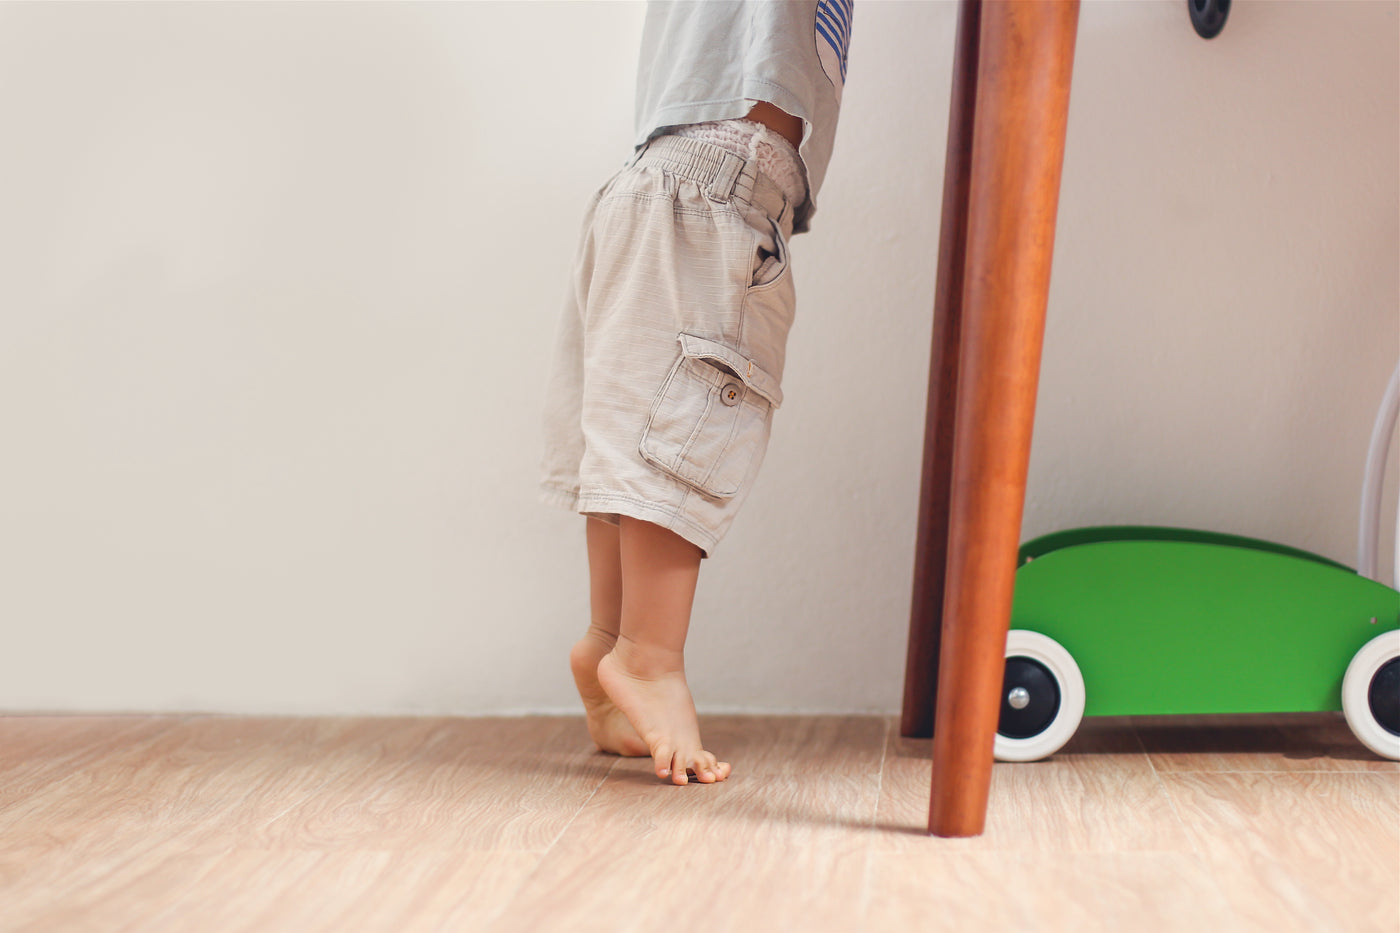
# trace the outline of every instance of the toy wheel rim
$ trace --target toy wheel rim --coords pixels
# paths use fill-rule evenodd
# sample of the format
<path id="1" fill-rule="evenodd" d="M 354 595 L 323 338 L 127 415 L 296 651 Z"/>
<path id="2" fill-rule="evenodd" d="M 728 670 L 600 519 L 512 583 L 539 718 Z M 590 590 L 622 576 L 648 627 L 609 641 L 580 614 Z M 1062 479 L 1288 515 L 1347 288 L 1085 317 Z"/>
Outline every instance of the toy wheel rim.
<path id="1" fill-rule="evenodd" d="M 1058 691 L 1058 707 L 1041 730 L 1027 737 L 1015 737 L 998 732 L 995 738 L 994 753 L 996 758 L 1003 761 L 1034 761 L 1048 756 L 1059 750 L 1072 737 L 1083 717 L 1085 694 L 1083 677 L 1077 664 L 1067 650 L 1053 639 L 1039 633 L 1023 630 L 1013 630 L 1008 633 L 1006 656 L 1010 665 L 1023 671 L 1032 670 L 1031 663 L 1046 672 Z M 1011 662 L 1029 662 L 1025 667 Z"/>
<path id="2" fill-rule="evenodd" d="M 1342 706 L 1349 726 L 1362 744 L 1380 756 L 1400 761 L 1400 734 L 1390 727 L 1397 726 L 1400 685 L 1400 630 L 1393 630 L 1376 636 L 1359 649 L 1347 668 L 1342 687 Z"/>

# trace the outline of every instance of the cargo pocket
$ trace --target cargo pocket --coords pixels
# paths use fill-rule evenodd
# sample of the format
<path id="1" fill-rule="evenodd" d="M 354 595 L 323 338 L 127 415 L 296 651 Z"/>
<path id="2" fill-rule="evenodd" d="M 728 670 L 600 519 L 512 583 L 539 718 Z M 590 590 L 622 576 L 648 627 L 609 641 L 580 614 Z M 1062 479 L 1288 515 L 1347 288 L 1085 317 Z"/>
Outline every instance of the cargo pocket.
<path id="1" fill-rule="evenodd" d="M 681 354 L 654 401 L 650 418 L 640 444 L 640 452 L 646 461 L 709 496 L 721 499 L 732 498 L 742 489 L 756 457 L 761 457 L 767 442 L 771 410 L 780 406 L 782 395 L 777 380 L 735 351 L 719 343 L 683 333 L 679 338 Z"/>

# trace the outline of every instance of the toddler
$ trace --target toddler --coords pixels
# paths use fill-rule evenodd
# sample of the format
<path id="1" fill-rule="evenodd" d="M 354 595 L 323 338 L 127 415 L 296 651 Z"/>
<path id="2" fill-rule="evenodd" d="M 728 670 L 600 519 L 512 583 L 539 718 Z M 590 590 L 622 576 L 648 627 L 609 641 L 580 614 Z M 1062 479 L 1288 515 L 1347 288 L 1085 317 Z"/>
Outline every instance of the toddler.
<path id="1" fill-rule="evenodd" d="M 587 215 L 547 398 L 543 499 L 585 515 L 592 622 L 570 655 L 591 738 L 604 752 L 652 758 L 657 777 L 679 784 L 724 781 L 731 767 L 703 747 L 682 655 L 701 561 L 714 552 L 750 489 L 765 452 L 773 411 L 780 406 L 786 340 L 796 310 L 787 240 L 808 228 L 832 148 L 846 64 L 853 0 L 654 0 L 648 5 L 638 83 L 634 157 L 595 195 Z"/>

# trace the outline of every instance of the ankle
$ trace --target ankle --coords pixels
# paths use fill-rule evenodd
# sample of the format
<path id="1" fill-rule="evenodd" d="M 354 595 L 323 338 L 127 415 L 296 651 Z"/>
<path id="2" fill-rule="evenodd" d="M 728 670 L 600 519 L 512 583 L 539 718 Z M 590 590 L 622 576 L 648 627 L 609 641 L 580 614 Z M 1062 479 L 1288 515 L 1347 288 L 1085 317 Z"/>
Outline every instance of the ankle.
<path id="1" fill-rule="evenodd" d="M 576 679 L 581 678 L 590 682 L 596 680 L 598 663 L 611 652 L 618 636 L 596 625 L 590 625 L 589 629 L 575 642 L 570 651 L 569 660 Z"/>
<path id="2" fill-rule="evenodd" d="M 579 640 L 579 645 L 587 647 L 602 654 L 606 654 L 612 650 L 617 641 L 618 637 L 616 633 L 601 626 L 595 622 L 591 622 L 588 628 Z"/>
<path id="3" fill-rule="evenodd" d="M 610 654 L 624 671 L 636 677 L 649 679 L 668 674 L 684 673 L 684 662 L 683 651 L 631 639 L 624 635 L 617 638 Z"/>

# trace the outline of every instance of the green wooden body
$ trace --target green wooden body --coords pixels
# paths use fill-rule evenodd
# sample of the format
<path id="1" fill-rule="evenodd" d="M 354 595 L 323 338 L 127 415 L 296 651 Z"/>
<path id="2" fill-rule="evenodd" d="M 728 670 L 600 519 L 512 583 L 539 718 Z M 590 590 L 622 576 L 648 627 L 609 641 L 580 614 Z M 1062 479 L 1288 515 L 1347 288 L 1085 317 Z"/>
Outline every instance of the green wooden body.
<path id="1" fill-rule="evenodd" d="M 1056 640 L 1077 660 L 1086 686 L 1085 716 L 1340 710 L 1342 678 L 1355 651 L 1380 632 L 1400 628 L 1400 594 L 1326 558 L 1267 542 L 1185 529 L 1121 527 L 1082 529 L 1039 538 L 1022 547 L 1010 628 L 1035 630 Z"/>

